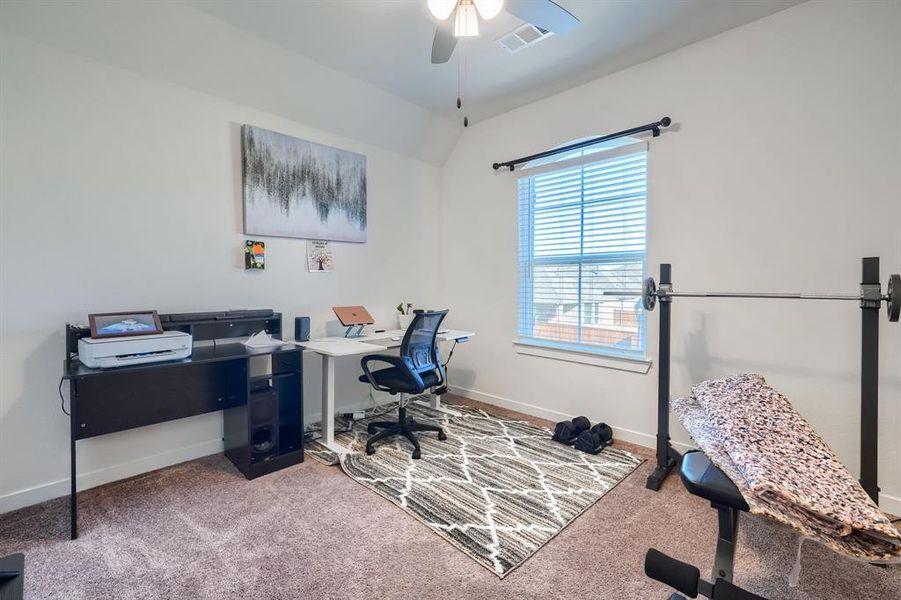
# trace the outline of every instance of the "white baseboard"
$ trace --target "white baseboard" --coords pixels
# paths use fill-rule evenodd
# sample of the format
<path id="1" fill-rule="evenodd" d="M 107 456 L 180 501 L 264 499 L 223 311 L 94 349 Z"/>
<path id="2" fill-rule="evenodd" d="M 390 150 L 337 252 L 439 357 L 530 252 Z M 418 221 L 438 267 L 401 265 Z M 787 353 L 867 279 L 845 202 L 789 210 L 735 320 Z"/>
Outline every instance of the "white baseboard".
<path id="1" fill-rule="evenodd" d="M 78 474 L 77 487 L 79 491 L 194 459 L 224 451 L 224 444 L 221 438 L 204 442 L 143 457 L 133 460 Z M 0 514 L 69 494 L 70 478 L 59 480 L 9 493 L 0 497 Z"/>
<path id="2" fill-rule="evenodd" d="M 78 474 L 78 487 L 79 491 L 173 465 L 224 451 L 223 440 L 215 439 L 86 472 Z M 0 496 L 0 514 L 69 494 L 69 478 L 59 480 Z M 573 417 L 561 412 L 458 386 L 450 386 L 450 391 L 460 396 L 553 421 L 565 420 Z M 655 448 L 655 435 L 636 431 L 611 425 L 617 438 L 649 448 Z M 882 511 L 901 517 L 901 498 L 883 493 L 879 495 Z M 369 407 L 368 400 L 341 406 L 341 412 L 349 412 Z M 683 452 L 693 448 L 688 444 L 673 442 L 674 448 Z M 307 422 L 320 419 L 318 414 L 307 414 Z M 377 403 L 391 397 L 377 397 Z"/>
<path id="3" fill-rule="evenodd" d="M 455 386 L 450 386 L 450 391 L 460 396 L 552 421 L 559 421 L 571 419 L 575 415 L 570 415 L 557 411 L 466 388 Z M 652 449 L 656 447 L 656 435 L 619 427 L 611 425 L 616 438 Z M 901 516 L 901 498 L 886 494 L 879 493 L 880 507 L 884 512 L 897 516 Z M 696 447 L 689 444 L 673 441 L 672 444 L 675 449 L 683 453 Z M 584 415 L 594 422 L 592 415 Z"/>
<path id="4" fill-rule="evenodd" d="M 571 420 L 575 415 L 570 415 L 554 410 L 466 388 L 455 386 L 450 386 L 450 391 L 460 396 L 498 406 L 533 416 L 553 421 Z M 610 424 L 616 438 L 648 448 L 652 449 L 656 448 L 656 435 L 637 431 Z M 677 451 L 684 452 L 696 447 L 689 444 L 673 441 L 672 445 Z M 593 422 L 600 420 L 589 413 L 586 417 Z"/>
<path id="5" fill-rule="evenodd" d="M 220 438 L 143 457 L 137 459 L 89 471 L 78 473 L 77 487 L 80 491 L 183 462 L 223 452 L 225 443 Z M 0 496 L 0 514 L 5 513 L 69 494 L 70 478 L 65 478 L 36 486 L 19 490 Z M 342 405 L 336 409 L 341 412 L 353 412 L 371 407 L 371 403 L 367 397 L 353 402 Z M 305 415 L 305 422 L 312 423 L 320 420 L 321 410 L 314 413 Z M 375 400 L 379 404 L 392 398 L 389 394 L 375 393 Z"/>
<path id="6" fill-rule="evenodd" d="M 881 510 L 889 514 L 897 517 L 901 517 L 901 498 L 882 493 L 879 493 L 879 505 Z"/>
<path id="7" fill-rule="evenodd" d="M 365 410 L 372 408 L 372 402 L 367 398 L 351 401 L 342 401 L 339 406 L 336 401 L 335 412 L 336 416 L 344 413 L 348 413 Z M 315 412 L 305 412 L 304 417 L 304 421 L 305 425 L 313 424 L 321 421 L 322 412 L 320 407 L 321 403 L 317 401 L 314 405 L 320 409 Z M 384 392 L 375 392 L 374 396 L 377 407 L 390 402 L 396 400 L 396 397 Z"/>

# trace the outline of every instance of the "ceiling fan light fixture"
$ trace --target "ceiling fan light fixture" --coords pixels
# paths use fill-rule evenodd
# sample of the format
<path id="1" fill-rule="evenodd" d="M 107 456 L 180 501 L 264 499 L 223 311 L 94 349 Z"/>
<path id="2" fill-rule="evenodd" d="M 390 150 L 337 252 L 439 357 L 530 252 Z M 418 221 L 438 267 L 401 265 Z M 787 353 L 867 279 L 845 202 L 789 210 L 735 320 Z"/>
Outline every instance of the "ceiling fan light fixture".
<path id="1" fill-rule="evenodd" d="M 455 37 L 473 37 L 478 36 L 478 14 L 476 8 L 471 0 L 461 0 L 456 12 L 454 32 Z"/>
<path id="2" fill-rule="evenodd" d="M 479 14 L 483 19 L 488 20 L 492 19 L 498 15 L 503 6 L 503 0 L 474 0 L 474 2 Z"/>
<path id="3" fill-rule="evenodd" d="M 442 21 L 447 19 L 453 12 L 457 4 L 457 0 L 428 0 L 427 4 L 430 12 L 433 16 Z"/>

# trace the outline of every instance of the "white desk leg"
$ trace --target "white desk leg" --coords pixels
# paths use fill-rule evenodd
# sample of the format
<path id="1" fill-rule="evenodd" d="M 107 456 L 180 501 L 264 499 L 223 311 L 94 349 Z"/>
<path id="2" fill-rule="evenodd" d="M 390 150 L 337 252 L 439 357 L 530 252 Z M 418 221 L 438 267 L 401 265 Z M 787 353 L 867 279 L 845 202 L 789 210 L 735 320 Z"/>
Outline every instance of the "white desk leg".
<path id="1" fill-rule="evenodd" d="M 335 357 L 323 355 L 322 371 L 323 375 L 322 386 L 322 407 L 321 436 L 320 443 L 337 454 L 348 454 L 351 450 L 336 442 L 334 438 L 335 408 Z"/>

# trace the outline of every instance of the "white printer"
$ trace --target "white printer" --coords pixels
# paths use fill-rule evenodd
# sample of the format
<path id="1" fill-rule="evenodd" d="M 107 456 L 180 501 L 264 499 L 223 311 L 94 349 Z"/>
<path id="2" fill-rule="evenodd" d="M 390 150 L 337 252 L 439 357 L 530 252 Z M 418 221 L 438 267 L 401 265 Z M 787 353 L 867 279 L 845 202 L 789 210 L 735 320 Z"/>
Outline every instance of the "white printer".
<path id="1" fill-rule="evenodd" d="M 158 334 L 122 337 L 113 337 L 96 339 L 87 337 L 78 340 L 78 356 L 81 363 L 90 368 L 106 368 L 183 359 L 192 355 L 192 338 L 190 334 L 178 331 L 166 331 Z"/>

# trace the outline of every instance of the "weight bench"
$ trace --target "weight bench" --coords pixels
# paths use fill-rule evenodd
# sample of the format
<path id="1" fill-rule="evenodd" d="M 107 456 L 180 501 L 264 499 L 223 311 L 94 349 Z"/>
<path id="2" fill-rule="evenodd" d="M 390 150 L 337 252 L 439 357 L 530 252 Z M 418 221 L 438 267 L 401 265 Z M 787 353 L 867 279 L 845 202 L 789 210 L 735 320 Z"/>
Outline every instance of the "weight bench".
<path id="1" fill-rule="evenodd" d="M 22 600 L 24 597 L 24 554 L 19 553 L 10 555 L 0 558 L 0 600 Z"/>
<path id="2" fill-rule="evenodd" d="M 699 569 L 692 565 L 672 558 L 652 548 L 648 550 L 645 559 L 645 575 L 666 584 L 691 598 L 696 598 L 699 594 L 715 600 L 767 600 L 732 584 L 735 547 L 739 514 L 748 511 L 749 507 L 732 481 L 700 451 L 692 451 L 682 456 L 681 471 L 682 482 L 690 493 L 709 500 L 718 513 L 719 530 L 711 581 L 701 578 Z M 670 596 L 670 600 L 685 600 L 685 596 L 675 593 Z"/>

